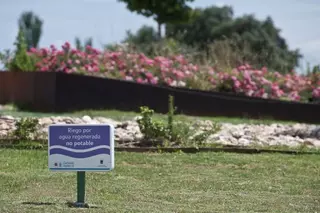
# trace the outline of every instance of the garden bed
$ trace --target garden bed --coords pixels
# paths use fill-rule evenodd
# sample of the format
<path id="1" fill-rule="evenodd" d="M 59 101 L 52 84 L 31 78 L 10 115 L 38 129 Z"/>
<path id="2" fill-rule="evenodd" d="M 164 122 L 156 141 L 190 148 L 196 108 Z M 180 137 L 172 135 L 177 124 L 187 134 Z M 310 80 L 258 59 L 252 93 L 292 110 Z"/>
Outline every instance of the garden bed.
<path id="1" fill-rule="evenodd" d="M 37 118 L 36 123 L 26 119 L 22 122 L 21 118 L 9 116 L 0 116 L 0 131 L 1 145 L 7 147 L 14 147 L 21 148 L 25 147 L 44 148 L 47 146 L 48 134 L 48 126 L 52 124 L 77 124 L 81 125 L 92 124 L 112 124 L 115 128 L 115 146 L 120 150 L 147 150 L 158 149 L 170 151 L 181 150 L 192 152 L 199 149 L 217 151 L 228 151 L 237 150 L 245 152 L 254 153 L 265 152 L 262 150 L 277 150 L 294 151 L 319 150 L 320 146 L 320 130 L 319 126 L 306 124 L 279 124 L 275 123 L 271 124 L 240 124 L 218 123 L 208 120 L 203 120 L 188 118 L 183 120 L 175 119 L 174 125 L 180 129 L 175 129 L 174 134 L 178 136 L 178 140 L 169 142 L 165 139 L 159 139 L 147 138 L 136 119 L 120 121 L 103 117 L 93 117 L 87 116 L 79 117 L 57 116 L 45 117 Z M 30 137 L 27 142 L 19 144 L 21 138 L 25 138 L 27 133 Z M 12 134 L 19 125 L 19 135 Z M 188 125 L 183 125 L 183 123 L 188 123 Z M 199 137 L 203 133 L 207 134 Z"/>

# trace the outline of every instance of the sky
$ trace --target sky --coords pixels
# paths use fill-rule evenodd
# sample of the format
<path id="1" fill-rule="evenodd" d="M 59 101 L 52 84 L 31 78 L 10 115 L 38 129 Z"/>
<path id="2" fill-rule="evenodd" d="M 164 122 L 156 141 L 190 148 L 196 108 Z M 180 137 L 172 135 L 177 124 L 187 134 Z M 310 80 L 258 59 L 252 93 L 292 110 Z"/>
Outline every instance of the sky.
<path id="1" fill-rule="evenodd" d="M 52 44 L 60 46 L 68 40 L 72 45 L 76 36 L 83 40 L 89 37 L 93 37 L 93 46 L 99 48 L 104 44 L 120 42 L 124 39 L 127 30 L 134 32 L 143 25 L 150 25 L 156 27 L 156 23 L 152 20 L 131 12 L 126 9 L 125 4 L 117 2 L 117 0 L 9 0 L 0 0 L 0 51 L 6 49 L 13 49 L 13 45 L 18 31 L 18 19 L 21 13 L 25 11 L 32 11 L 40 17 L 43 21 L 43 33 L 40 42 L 40 47 L 47 47 Z M 320 19 L 320 0 L 314 0 L 221 0 L 217 1 L 213 0 L 196 0 L 190 5 L 193 7 L 201 7 L 229 5 L 233 7 L 235 16 L 240 16 L 244 14 L 253 14 L 259 19 L 265 19 L 267 16 L 271 16 L 276 26 L 282 30 L 281 34 L 287 41 L 290 48 L 293 49 L 299 48 L 304 56 L 302 63 L 302 69 L 306 67 L 307 61 L 312 65 L 320 64 L 320 29 L 318 26 Z"/>

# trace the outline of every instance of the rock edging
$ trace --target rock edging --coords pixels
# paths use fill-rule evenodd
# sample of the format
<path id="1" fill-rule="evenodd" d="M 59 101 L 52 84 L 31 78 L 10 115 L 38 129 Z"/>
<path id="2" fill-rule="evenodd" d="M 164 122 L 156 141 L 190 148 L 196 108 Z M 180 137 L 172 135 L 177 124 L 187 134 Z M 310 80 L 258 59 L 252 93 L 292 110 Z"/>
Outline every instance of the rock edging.
<path id="1" fill-rule="evenodd" d="M 209 136 L 209 138 L 203 143 L 215 143 L 223 145 L 227 145 L 244 147 L 252 145 L 265 146 L 284 146 L 295 147 L 303 145 L 311 147 L 320 148 L 320 127 L 315 125 L 303 124 L 272 124 L 268 125 L 264 124 L 238 124 L 222 123 L 221 131 Z M 65 116 L 45 117 L 39 118 L 40 127 L 38 133 L 47 138 L 48 125 L 53 124 L 112 124 L 115 128 L 115 139 L 119 146 L 130 147 L 136 147 L 143 138 L 143 137 L 138 124 L 135 119 L 124 121 L 116 121 L 112 119 L 104 117 L 91 117 L 86 115 L 82 117 L 69 117 Z M 7 136 L 15 128 L 14 123 L 21 118 L 5 115 L 0 116 L 0 137 L 3 138 Z M 198 120 L 191 124 L 190 123 L 190 128 L 199 128 L 199 130 L 204 131 L 214 125 L 210 120 Z"/>

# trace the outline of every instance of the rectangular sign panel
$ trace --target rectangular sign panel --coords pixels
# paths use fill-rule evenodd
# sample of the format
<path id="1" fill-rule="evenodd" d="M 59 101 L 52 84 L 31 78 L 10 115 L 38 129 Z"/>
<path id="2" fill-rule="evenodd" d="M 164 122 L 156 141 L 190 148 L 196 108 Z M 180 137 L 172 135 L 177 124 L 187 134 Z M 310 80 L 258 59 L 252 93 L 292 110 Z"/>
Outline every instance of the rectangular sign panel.
<path id="1" fill-rule="evenodd" d="M 111 125 L 84 125 L 67 124 L 63 125 L 49 125 L 48 146 L 48 159 L 49 169 L 53 171 L 108 171 L 114 169 L 114 127 Z"/>

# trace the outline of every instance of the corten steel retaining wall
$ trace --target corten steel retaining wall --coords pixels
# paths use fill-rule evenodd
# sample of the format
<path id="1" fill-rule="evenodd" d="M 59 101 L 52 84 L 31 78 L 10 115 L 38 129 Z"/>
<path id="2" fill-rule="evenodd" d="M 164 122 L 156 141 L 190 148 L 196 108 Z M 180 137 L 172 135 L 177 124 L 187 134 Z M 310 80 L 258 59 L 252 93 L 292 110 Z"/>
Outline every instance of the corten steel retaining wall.
<path id="1" fill-rule="evenodd" d="M 24 108 L 29 110 L 38 111 L 54 111 L 55 101 L 55 95 L 56 77 L 55 73 L 28 72 L 0 72 L 0 104 L 6 104 L 10 103 L 15 104 L 23 109 Z"/>
<path id="2" fill-rule="evenodd" d="M 168 96 L 172 94 L 175 98 L 175 104 L 178 108 L 178 112 L 189 115 L 204 116 L 217 116 L 259 118 L 272 118 L 274 119 L 318 123 L 320 120 L 320 105 L 308 103 L 291 102 L 276 100 L 269 100 L 232 94 L 194 90 L 139 84 L 132 82 L 88 76 L 69 74 L 49 72 L 44 73 L 40 72 L 34 72 L 26 73 L 0 72 L 0 104 L 10 103 L 14 103 L 28 110 L 46 112 L 63 112 L 87 109 L 115 109 L 127 111 L 138 111 L 140 106 L 146 105 L 158 112 L 162 113 L 166 113 L 168 109 Z"/>

